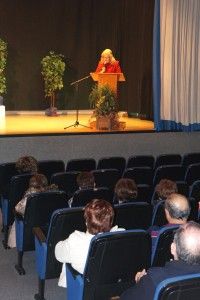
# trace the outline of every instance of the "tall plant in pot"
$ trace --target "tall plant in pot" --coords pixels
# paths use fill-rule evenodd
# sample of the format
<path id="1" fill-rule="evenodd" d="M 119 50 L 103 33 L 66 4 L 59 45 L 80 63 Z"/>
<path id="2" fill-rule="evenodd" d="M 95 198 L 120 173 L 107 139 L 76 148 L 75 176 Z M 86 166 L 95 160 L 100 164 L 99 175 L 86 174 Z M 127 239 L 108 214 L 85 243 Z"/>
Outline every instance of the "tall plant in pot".
<path id="1" fill-rule="evenodd" d="M 41 62 L 42 68 L 41 74 L 43 75 L 45 92 L 45 97 L 49 99 L 50 99 L 50 108 L 46 110 L 46 114 L 52 116 L 56 115 L 57 113 L 57 108 L 55 107 L 55 103 L 56 93 L 63 88 L 63 79 L 65 68 L 64 56 L 61 54 L 57 54 L 52 51 L 50 51 L 48 55 L 43 58 Z"/>
<path id="2" fill-rule="evenodd" d="M 117 129 L 119 122 L 118 123 L 117 104 L 117 98 L 115 92 L 111 89 L 109 85 L 99 85 L 95 84 L 89 96 L 89 101 L 92 108 L 94 108 L 94 112 L 93 113 L 96 118 L 96 128 L 99 129 Z"/>
<path id="3" fill-rule="evenodd" d="M 6 77 L 5 72 L 7 61 L 7 57 L 8 53 L 7 48 L 7 43 L 1 39 L 0 40 L 0 105 L 4 104 L 3 103 L 3 97 L 6 93 L 7 90 L 6 85 Z"/>

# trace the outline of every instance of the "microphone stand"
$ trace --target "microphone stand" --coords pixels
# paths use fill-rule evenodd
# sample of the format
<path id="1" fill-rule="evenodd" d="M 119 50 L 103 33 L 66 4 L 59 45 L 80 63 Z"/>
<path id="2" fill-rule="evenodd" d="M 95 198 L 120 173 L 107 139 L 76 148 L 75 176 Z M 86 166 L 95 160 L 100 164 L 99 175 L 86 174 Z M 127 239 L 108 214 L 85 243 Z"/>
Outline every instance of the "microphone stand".
<path id="1" fill-rule="evenodd" d="M 79 125 L 84 127 L 86 128 L 90 128 L 91 130 L 91 127 L 84 125 L 80 123 L 79 122 L 78 117 L 79 119 L 79 114 L 78 99 L 78 93 L 79 83 L 89 78 L 91 76 L 89 75 L 71 83 L 70 84 L 71 86 L 75 85 L 76 97 L 76 119 L 74 123 L 68 126 L 64 127 L 64 129 L 67 129 L 73 127 L 78 127 Z"/>

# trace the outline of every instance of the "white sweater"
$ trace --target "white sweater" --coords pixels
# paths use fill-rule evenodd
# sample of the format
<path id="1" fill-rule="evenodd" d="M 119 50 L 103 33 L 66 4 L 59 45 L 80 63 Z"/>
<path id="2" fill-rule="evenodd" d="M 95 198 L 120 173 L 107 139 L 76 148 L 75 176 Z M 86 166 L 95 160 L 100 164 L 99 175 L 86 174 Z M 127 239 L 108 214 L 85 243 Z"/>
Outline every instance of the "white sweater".
<path id="1" fill-rule="evenodd" d="M 57 260 L 63 263 L 62 272 L 61 272 L 59 280 L 58 285 L 63 287 L 67 287 L 66 280 L 65 262 L 66 263 L 70 263 L 74 269 L 78 271 L 79 273 L 83 274 L 89 248 L 91 239 L 95 236 L 87 232 L 74 231 L 66 240 L 58 242 L 55 248 L 55 256 Z M 114 226 L 111 230 L 111 232 L 116 231 L 121 231 L 126 229 L 120 228 L 117 227 L 119 226 Z"/>

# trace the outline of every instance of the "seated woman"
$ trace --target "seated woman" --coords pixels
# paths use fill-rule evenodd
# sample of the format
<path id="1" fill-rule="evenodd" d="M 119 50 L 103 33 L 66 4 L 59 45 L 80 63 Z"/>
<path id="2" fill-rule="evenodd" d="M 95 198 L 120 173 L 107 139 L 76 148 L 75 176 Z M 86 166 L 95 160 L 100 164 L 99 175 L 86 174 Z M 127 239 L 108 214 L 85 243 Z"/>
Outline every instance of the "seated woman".
<path id="1" fill-rule="evenodd" d="M 29 183 L 29 187 L 26 191 L 23 197 L 17 204 L 15 207 L 15 211 L 23 216 L 24 216 L 27 200 L 27 198 L 31 195 L 35 193 L 47 191 L 52 190 L 57 190 L 58 188 L 57 186 L 53 184 L 49 186 L 48 185 L 48 181 L 45 175 L 41 174 L 34 174 L 30 179 Z M 16 247 L 16 238 L 15 225 L 15 221 L 12 225 L 9 235 L 8 241 L 8 245 L 11 249 L 12 248 Z"/>
<path id="2" fill-rule="evenodd" d="M 154 196 L 152 200 L 152 205 L 154 206 L 159 202 L 163 200 L 166 200 L 168 196 L 169 196 L 174 193 L 178 193 L 178 188 L 176 182 L 173 181 L 168 179 L 161 179 L 159 183 L 156 185 L 155 190 Z"/>
<path id="3" fill-rule="evenodd" d="M 86 189 L 94 189 L 95 187 L 95 180 L 94 176 L 92 172 L 85 171 L 81 171 L 83 172 L 80 172 L 76 179 L 76 180 L 79 190 Z M 72 205 L 73 200 L 73 196 L 68 200 L 68 204 L 70 208 Z"/>
<path id="4" fill-rule="evenodd" d="M 16 162 L 15 167 L 18 173 L 18 175 L 29 173 L 33 173 L 33 174 L 37 173 L 38 169 L 38 163 L 36 159 L 32 156 L 21 156 Z M 8 181 L 7 184 L 4 185 L 4 189 L 8 194 L 10 183 L 10 181 Z M 1 208 L 1 203 L 0 205 L 0 228 L 1 228 L 3 224 Z"/>
<path id="5" fill-rule="evenodd" d="M 98 73 L 120 73 L 122 72 L 119 64 L 119 61 L 116 60 L 113 55 L 111 50 L 109 49 L 105 49 L 101 54 L 101 58 L 99 62 L 95 72 Z"/>
<path id="6" fill-rule="evenodd" d="M 17 161 L 15 166 L 19 174 L 32 173 L 34 174 L 38 172 L 38 163 L 36 159 L 32 156 L 21 156 Z"/>
<path id="7" fill-rule="evenodd" d="M 63 263 L 63 268 L 59 280 L 58 285 L 63 287 L 67 287 L 66 280 L 65 263 L 70 263 L 74 269 L 83 274 L 86 261 L 91 239 L 97 234 L 105 232 L 123 230 L 116 226 L 112 227 L 113 220 L 114 216 L 114 211 L 112 205 L 108 202 L 102 199 L 95 199 L 88 203 L 85 207 L 84 212 L 84 216 L 87 229 L 87 232 L 74 231 L 66 240 L 58 242 L 55 248 L 55 255 L 57 260 Z"/>
<path id="8" fill-rule="evenodd" d="M 132 179 L 126 178 L 123 178 L 119 179 L 115 186 L 114 193 L 114 198 L 113 200 L 114 204 L 120 204 L 135 201 L 137 197 L 138 192 L 137 190 L 137 186 L 134 180 Z"/>

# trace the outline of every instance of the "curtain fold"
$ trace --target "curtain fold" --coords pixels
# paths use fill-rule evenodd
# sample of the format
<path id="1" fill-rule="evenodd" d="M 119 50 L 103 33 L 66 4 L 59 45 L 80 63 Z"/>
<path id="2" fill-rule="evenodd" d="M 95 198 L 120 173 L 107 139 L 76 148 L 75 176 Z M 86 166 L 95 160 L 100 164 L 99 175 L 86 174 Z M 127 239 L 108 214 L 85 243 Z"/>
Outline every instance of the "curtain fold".
<path id="1" fill-rule="evenodd" d="M 199 67 L 200 61 L 200 49 L 199 45 L 200 37 L 200 0 L 156 0 L 155 5 L 154 24 L 157 24 L 160 30 L 160 34 L 158 37 L 158 29 L 154 28 L 154 62 L 153 66 L 154 94 L 154 105 L 155 109 L 154 114 L 155 124 L 157 130 L 180 130 L 187 131 L 200 130 L 200 71 Z M 159 58 L 159 62 L 155 63 Z"/>

